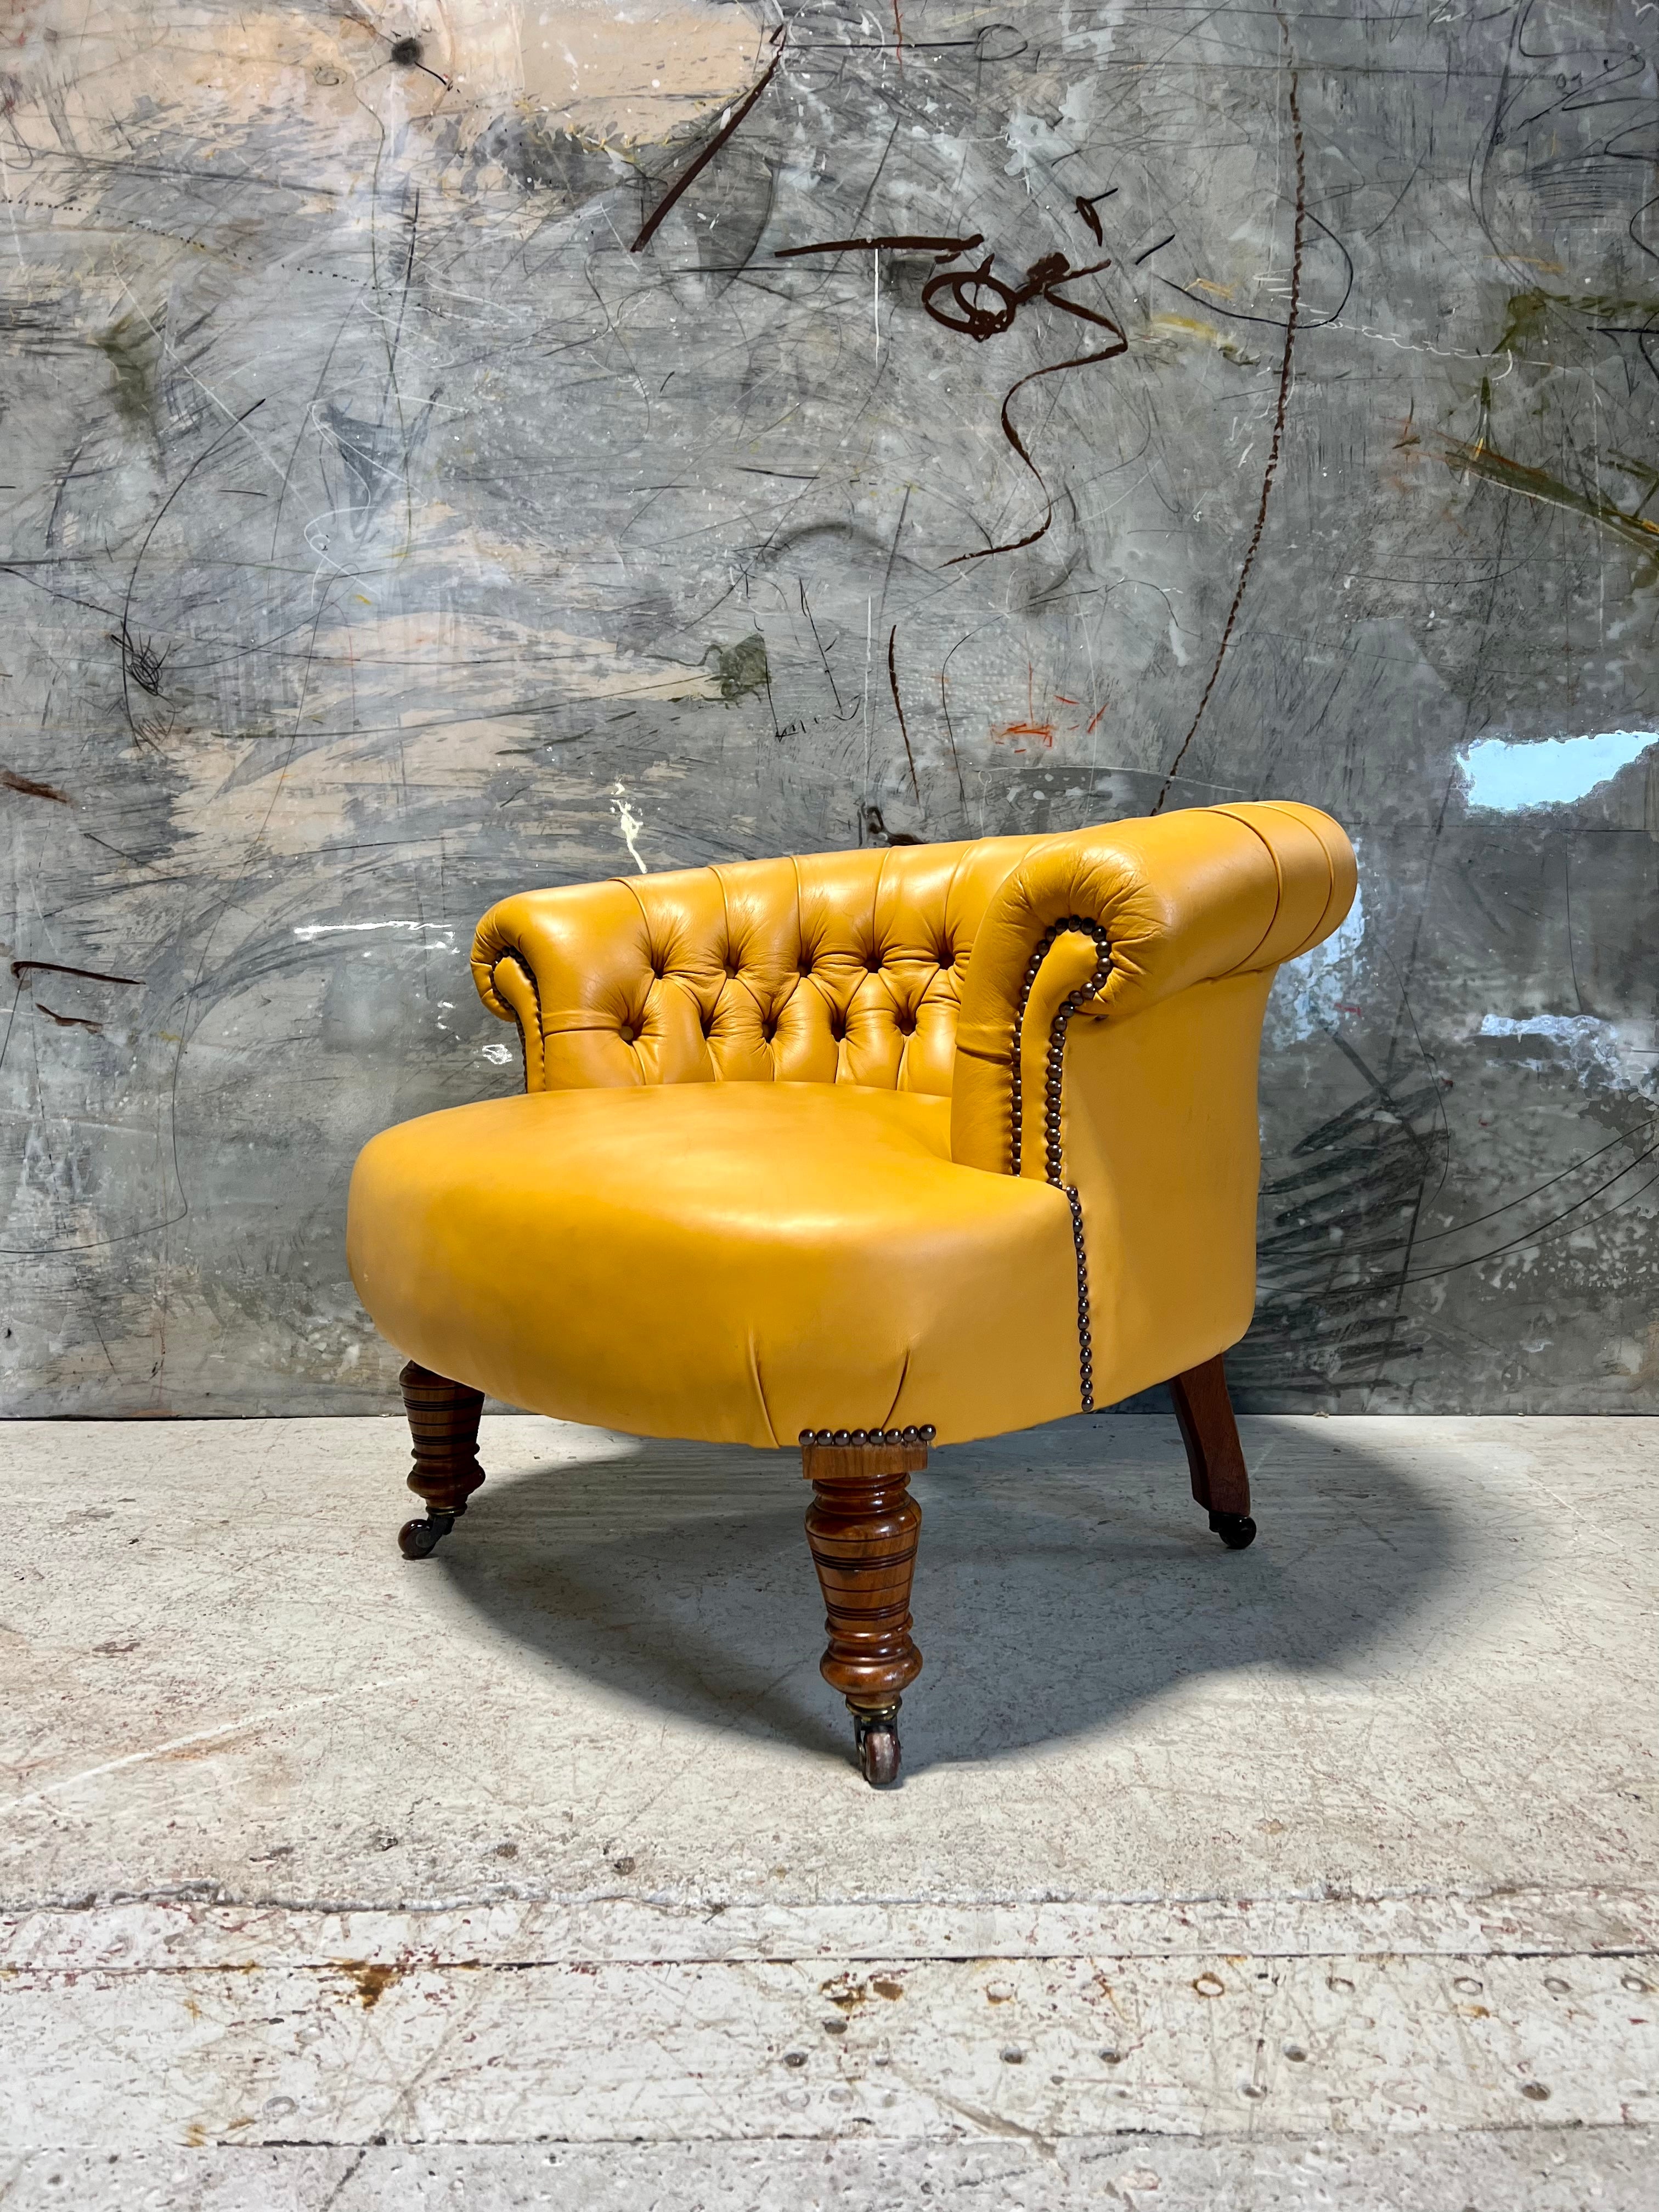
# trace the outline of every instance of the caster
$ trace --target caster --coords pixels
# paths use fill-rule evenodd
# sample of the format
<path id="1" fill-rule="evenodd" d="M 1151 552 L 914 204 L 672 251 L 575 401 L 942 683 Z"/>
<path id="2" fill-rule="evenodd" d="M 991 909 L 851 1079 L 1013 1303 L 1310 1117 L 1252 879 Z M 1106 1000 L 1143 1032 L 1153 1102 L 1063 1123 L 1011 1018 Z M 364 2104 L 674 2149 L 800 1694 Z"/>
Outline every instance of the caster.
<path id="1" fill-rule="evenodd" d="M 434 1511 L 423 1518 L 412 1519 L 401 1526 L 398 1540 L 400 1551 L 406 1559 L 420 1559 L 429 1556 L 443 1536 L 453 1528 L 456 1516 L 453 1513 Z"/>
<path id="2" fill-rule="evenodd" d="M 899 1779 L 901 1749 L 897 1727 L 897 1705 L 890 1709 L 871 1711 L 854 1711 L 855 1742 L 859 1764 L 864 1779 L 873 1788 L 889 1787 Z"/>
<path id="3" fill-rule="evenodd" d="M 1257 1533 L 1256 1525 L 1250 1516 L 1213 1512 L 1209 1514 L 1209 1525 L 1212 1531 L 1218 1535 L 1229 1549 L 1244 1549 L 1253 1542 Z"/>

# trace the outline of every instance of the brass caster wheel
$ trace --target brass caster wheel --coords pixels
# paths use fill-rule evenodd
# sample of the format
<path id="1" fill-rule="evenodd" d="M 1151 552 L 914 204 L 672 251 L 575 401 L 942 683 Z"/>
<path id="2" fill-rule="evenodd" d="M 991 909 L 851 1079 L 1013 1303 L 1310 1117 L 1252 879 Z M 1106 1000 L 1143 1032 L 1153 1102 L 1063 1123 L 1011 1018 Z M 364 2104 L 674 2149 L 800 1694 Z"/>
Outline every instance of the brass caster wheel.
<path id="1" fill-rule="evenodd" d="M 1253 1542 L 1257 1533 L 1256 1525 L 1250 1516 L 1212 1512 L 1209 1516 L 1209 1526 L 1228 1548 L 1240 1550 L 1246 1548 Z"/>
<path id="2" fill-rule="evenodd" d="M 873 1788 L 885 1788 L 898 1780 L 901 1761 L 901 1749 L 897 1727 L 897 1705 L 878 1711 L 854 1711 L 855 1742 L 859 1764 L 864 1779 Z"/>
<path id="3" fill-rule="evenodd" d="M 440 1540 L 453 1528 L 456 1516 L 453 1513 L 434 1511 L 426 1517 L 413 1519 L 403 1524 L 398 1533 L 399 1549 L 405 1559 L 413 1560 L 428 1558 Z"/>

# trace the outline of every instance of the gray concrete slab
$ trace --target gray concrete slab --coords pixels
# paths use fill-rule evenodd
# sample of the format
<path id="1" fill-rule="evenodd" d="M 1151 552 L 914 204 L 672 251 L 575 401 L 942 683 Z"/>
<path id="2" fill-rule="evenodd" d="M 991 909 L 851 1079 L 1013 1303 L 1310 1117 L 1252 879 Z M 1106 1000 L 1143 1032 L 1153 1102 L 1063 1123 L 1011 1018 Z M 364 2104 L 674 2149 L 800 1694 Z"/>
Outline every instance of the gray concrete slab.
<path id="1" fill-rule="evenodd" d="M 632 1441 L 519 1418 L 486 1424 L 487 1488 L 433 1561 L 398 1557 L 405 1441 L 391 1421 L 14 1425 L 3 1433 L 13 1540 L 0 1580 L 0 2102 L 9 2115 L 0 2203 L 857 2203 L 914 2197 L 1030 2203 L 1644 2204 L 1659 2027 L 1650 1582 L 1653 1432 L 1639 1421 L 1255 1419 L 1245 1424 L 1262 1535 L 1249 1553 L 1223 1552 L 1189 1503 L 1172 1424 L 1105 1416 L 938 1456 L 927 1478 L 915 1611 L 927 1668 L 907 1703 L 905 1784 L 876 1796 L 853 1772 L 836 1701 L 816 1677 L 817 1609 L 788 1459 Z"/>
<path id="2" fill-rule="evenodd" d="M 1650 2212 L 1659 2204 L 1659 2136 L 1648 2128 L 1571 2135 L 1528 2130 L 1486 2134 L 1204 2142 L 1129 2135 L 1044 2144 L 1000 2139 L 956 2142 L 610 2145 L 428 2145 L 31 2154 L 0 2161 L 0 2203 L 12 2212 L 500 2212 L 533 2206 L 544 2212 L 908 2212 L 915 2207 L 972 2207 L 975 2212 L 1057 2212 L 1090 2205 L 1131 2212 Z"/>

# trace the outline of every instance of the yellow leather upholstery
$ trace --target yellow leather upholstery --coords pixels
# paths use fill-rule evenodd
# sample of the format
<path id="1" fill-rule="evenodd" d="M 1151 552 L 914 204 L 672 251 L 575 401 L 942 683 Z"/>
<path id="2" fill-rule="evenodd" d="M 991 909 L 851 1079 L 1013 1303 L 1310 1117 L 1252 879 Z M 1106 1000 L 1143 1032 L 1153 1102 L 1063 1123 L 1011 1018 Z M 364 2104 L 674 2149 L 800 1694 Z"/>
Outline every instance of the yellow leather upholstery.
<path id="1" fill-rule="evenodd" d="M 949 1401 L 958 1433 L 980 1433 L 1042 1420 L 1076 1395 L 1075 1296 L 1067 1209 L 1059 1193 L 1037 1184 L 961 1170 L 950 1161 L 947 1102 L 848 1085 L 702 1085 L 550 1093 L 463 1108 L 395 1127 L 368 1148 L 353 1190 L 359 1278 L 363 1300 L 398 1346 L 425 1365 L 514 1403 L 640 1433 L 792 1445 L 803 1426 L 921 1426 Z"/>
<path id="2" fill-rule="evenodd" d="M 479 924 L 473 968 L 484 1001 L 522 1033 L 527 1095 L 439 1113 L 384 1133 L 365 1149 L 353 1182 L 348 1245 L 358 1291 L 384 1334 L 426 1367 L 518 1405 L 641 1433 L 788 1444 L 803 1427 L 935 1426 L 941 1442 L 1010 1430 L 1122 1396 L 1224 1351 L 1248 1327 L 1254 1289 L 1257 1049 L 1273 969 L 1338 927 L 1355 888 L 1352 848 L 1328 817 L 1296 805 L 1198 809 L 1064 835 L 785 859 L 516 896 Z"/>
<path id="3" fill-rule="evenodd" d="M 843 1082 L 951 1096 L 961 979 L 989 900 L 1039 839 L 1007 837 L 955 845 L 885 848 L 769 860 L 521 895 L 501 902 L 479 924 L 473 951 L 474 980 L 491 1011 L 518 1022 L 525 1042 L 527 1089 L 720 1080 Z"/>

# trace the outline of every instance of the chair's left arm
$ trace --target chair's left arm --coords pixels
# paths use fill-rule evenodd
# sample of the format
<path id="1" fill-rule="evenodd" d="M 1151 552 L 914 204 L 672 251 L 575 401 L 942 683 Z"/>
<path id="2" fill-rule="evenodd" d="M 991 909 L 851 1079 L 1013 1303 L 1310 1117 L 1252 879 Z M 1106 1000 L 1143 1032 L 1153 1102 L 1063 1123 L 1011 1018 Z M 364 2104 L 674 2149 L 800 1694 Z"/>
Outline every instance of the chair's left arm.
<path id="1" fill-rule="evenodd" d="M 1327 938 L 1346 915 L 1357 886 L 1353 850 L 1340 825 L 1316 809 L 1288 802 L 1183 811 L 1045 839 L 1029 854 L 994 898 L 975 937 L 960 1012 L 952 1098 L 952 1152 L 960 1162 L 1006 1173 L 1014 1170 L 1013 1104 L 1034 1042 L 1045 1059 L 1054 1013 L 1072 993 L 1084 993 L 1076 1011 L 1083 1018 L 1121 1023 L 1197 984 L 1273 969 Z M 1033 1170 L 1029 1146 L 1020 1146 L 1022 1169 Z M 1028 1117 L 1040 1103 L 1023 1098 Z"/>
<path id="2" fill-rule="evenodd" d="M 966 1165 L 1047 1181 L 1066 1192 L 1079 1254 L 1079 1313 L 1093 1316 L 1096 1403 L 1105 1403 L 1214 1356 L 1244 1334 L 1253 1308 L 1258 1152 L 1256 1081 L 1262 1015 L 1274 969 L 1327 937 L 1348 913 L 1357 882 L 1352 846 L 1334 821 L 1305 805 L 1257 804 L 1189 811 L 1046 839 L 1028 854 L 994 900 L 974 940 L 959 1018 L 951 1109 L 952 1154 Z"/>

